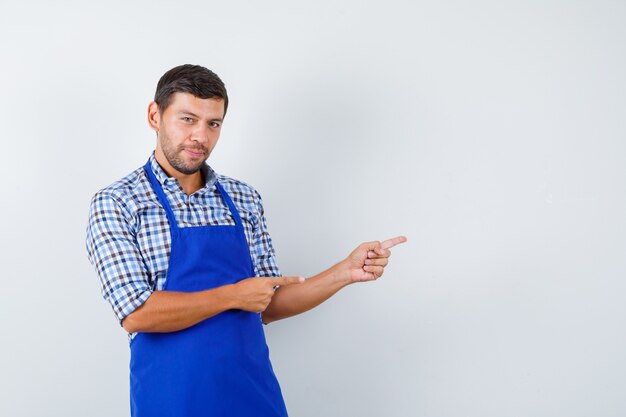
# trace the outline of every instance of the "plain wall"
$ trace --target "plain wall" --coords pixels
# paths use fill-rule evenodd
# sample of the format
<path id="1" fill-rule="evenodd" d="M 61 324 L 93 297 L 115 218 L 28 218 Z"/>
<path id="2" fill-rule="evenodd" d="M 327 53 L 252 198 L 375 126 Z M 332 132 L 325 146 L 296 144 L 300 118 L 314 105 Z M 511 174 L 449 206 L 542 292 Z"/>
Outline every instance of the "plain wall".
<path id="1" fill-rule="evenodd" d="M 3 2 L 0 6 L 0 97 L 2 270 L 0 368 L 0 416 L 128 416 L 128 346 L 125 334 L 99 293 L 97 278 L 85 255 L 84 238 L 90 196 L 143 164 L 156 143 L 145 116 L 158 79 L 169 68 L 184 63 L 198 63 L 216 71 L 228 85 L 231 103 L 220 141 L 209 162 L 219 172 L 247 181 L 260 190 L 283 274 L 314 274 L 345 257 L 359 242 L 405 234 L 410 241 L 395 250 L 385 276 L 377 282 L 351 286 L 314 311 L 265 327 L 272 358 L 291 416 L 545 417 L 549 416 L 626 416 L 625 378 L 626 204 L 626 5 L 620 1 L 336 1 L 299 2 L 271 1 L 259 2 L 27 2 Z"/>

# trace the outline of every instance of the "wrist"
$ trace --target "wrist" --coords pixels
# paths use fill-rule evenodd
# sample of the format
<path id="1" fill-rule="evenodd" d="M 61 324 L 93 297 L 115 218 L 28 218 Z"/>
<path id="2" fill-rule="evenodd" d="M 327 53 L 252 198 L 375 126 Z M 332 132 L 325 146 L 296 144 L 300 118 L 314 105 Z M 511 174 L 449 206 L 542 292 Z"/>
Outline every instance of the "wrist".
<path id="1" fill-rule="evenodd" d="M 335 282 L 343 287 L 351 283 L 351 278 L 349 264 L 347 259 L 344 260 L 336 264 L 332 267 L 332 271 L 334 278 Z"/>
<path id="2" fill-rule="evenodd" d="M 235 309 L 239 308 L 238 300 L 236 291 L 235 284 L 228 284 L 207 291 L 214 291 L 216 296 L 220 300 L 224 310 Z"/>

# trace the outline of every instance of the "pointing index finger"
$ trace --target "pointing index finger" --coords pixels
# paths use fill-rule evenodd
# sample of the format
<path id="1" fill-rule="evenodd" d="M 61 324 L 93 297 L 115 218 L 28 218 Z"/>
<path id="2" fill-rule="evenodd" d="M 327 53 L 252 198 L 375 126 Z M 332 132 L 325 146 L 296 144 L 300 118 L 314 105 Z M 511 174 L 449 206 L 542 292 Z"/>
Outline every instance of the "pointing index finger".
<path id="1" fill-rule="evenodd" d="M 385 249 L 389 249 L 399 244 L 403 243 L 407 241 L 407 238 L 404 236 L 398 236 L 393 238 L 386 240 L 381 243 L 381 248 Z"/>

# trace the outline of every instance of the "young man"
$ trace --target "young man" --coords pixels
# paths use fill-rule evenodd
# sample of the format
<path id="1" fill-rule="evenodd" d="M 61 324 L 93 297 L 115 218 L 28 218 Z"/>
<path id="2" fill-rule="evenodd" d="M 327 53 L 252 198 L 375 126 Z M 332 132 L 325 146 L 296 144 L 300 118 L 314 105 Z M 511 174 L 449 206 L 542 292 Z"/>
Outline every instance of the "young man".
<path id="1" fill-rule="evenodd" d="M 382 242 L 362 243 L 344 260 L 313 277 L 282 277 L 276 264 L 271 240 L 267 230 L 260 195 L 249 185 L 214 172 L 205 162 L 217 143 L 228 105 L 228 96 L 224 85 L 217 75 L 202 66 L 183 65 L 166 72 L 158 83 L 154 100 L 148 107 L 148 123 L 157 134 L 156 149 L 145 165 L 97 193 L 92 199 L 87 232 L 87 253 L 100 278 L 102 293 L 129 334 L 131 353 L 131 413 L 133 417 L 180 416 L 287 416 L 287 411 L 270 362 L 262 324 L 299 314 L 315 307 L 349 284 L 377 279 L 382 275 L 390 254 L 390 248 L 407 240 L 401 236 Z"/>

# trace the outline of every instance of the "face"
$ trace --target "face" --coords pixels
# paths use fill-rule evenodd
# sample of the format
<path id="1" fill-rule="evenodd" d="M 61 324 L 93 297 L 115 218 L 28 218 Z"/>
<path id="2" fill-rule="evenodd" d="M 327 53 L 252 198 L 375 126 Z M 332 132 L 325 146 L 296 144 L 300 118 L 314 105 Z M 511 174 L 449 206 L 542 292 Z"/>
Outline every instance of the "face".
<path id="1" fill-rule="evenodd" d="M 149 108 L 149 122 L 151 126 L 157 133 L 157 147 L 155 153 L 158 161 L 166 168 L 172 168 L 182 174 L 188 175 L 196 173 L 207 159 L 218 141 L 224 116 L 224 101 L 220 99 L 200 99 L 191 94 L 176 92 L 172 97 L 169 105 L 161 115 L 158 110 L 158 106 L 153 101 Z"/>

